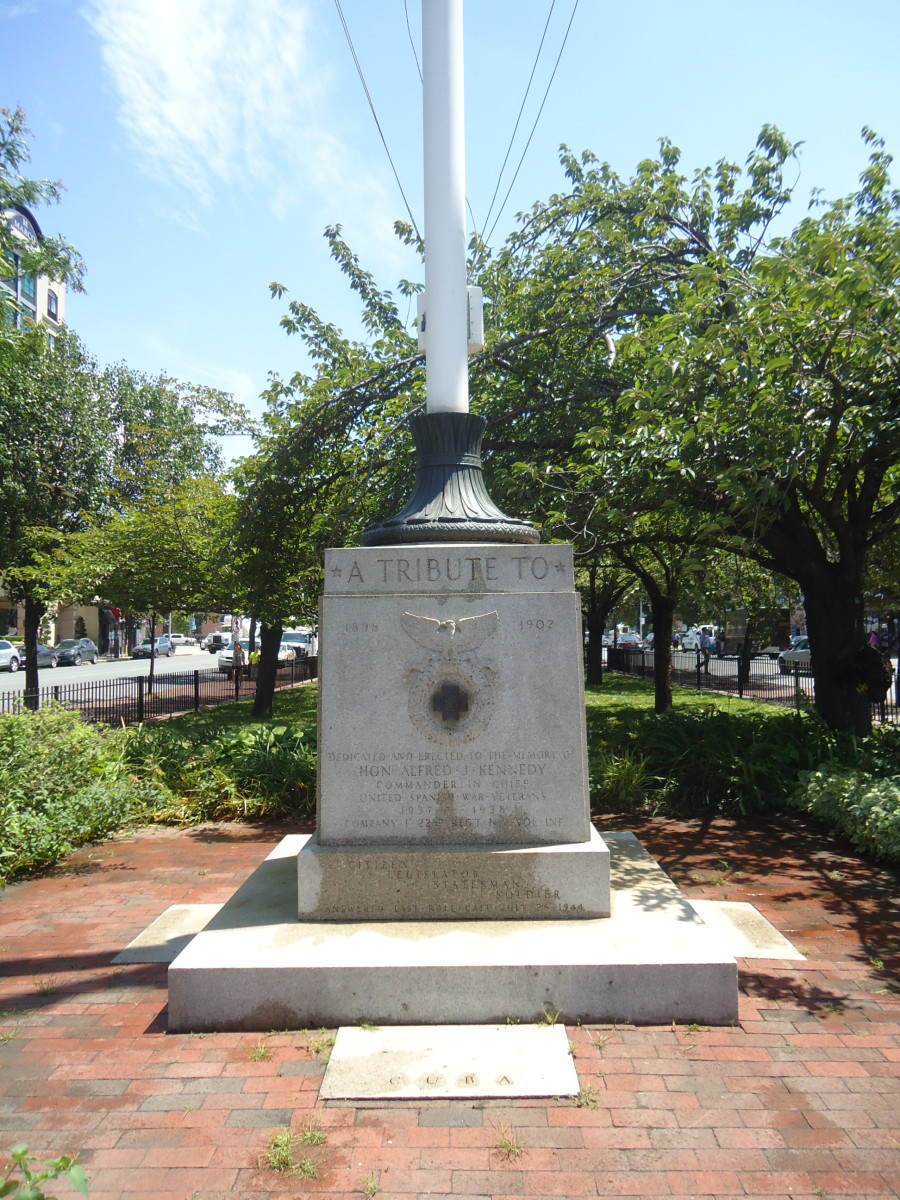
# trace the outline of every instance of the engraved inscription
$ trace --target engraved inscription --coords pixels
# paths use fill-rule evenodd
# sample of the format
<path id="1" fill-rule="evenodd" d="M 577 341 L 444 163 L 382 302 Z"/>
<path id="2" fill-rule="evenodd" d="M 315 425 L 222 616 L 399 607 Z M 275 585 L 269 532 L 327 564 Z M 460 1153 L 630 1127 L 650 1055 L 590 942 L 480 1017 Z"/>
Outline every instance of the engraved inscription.
<path id="1" fill-rule="evenodd" d="M 545 547 L 536 550 L 521 548 L 525 552 L 517 554 L 487 552 L 467 554 L 433 550 L 429 553 L 421 553 L 411 548 L 392 553 L 388 549 L 351 556 L 341 553 L 341 560 L 332 559 L 327 568 L 328 576 L 338 590 L 404 593 L 441 591 L 464 592 L 519 590 L 522 585 L 536 585 L 539 590 L 570 590 L 572 583 L 572 560 L 565 553 L 549 553 L 553 548 Z"/>
<path id="2" fill-rule="evenodd" d="M 575 895 L 535 878 L 525 863 L 517 871 L 499 870 L 496 862 L 438 856 L 421 859 L 383 854 L 376 855 L 362 853 L 334 864 L 329 873 L 329 887 L 318 896 L 317 911 L 320 919 L 345 913 L 346 894 L 365 895 L 368 899 L 357 909 L 360 914 L 400 920 L 458 917 L 477 919 L 553 917 L 584 914 L 584 906 Z"/>
<path id="3" fill-rule="evenodd" d="M 549 800 L 556 792 L 557 771 L 571 756 L 571 752 L 546 749 L 432 749 L 415 751 L 325 752 L 326 762 L 349 767 L 360 787 L 353 795 L 357 810 L 342 823 L 348 833 L 374 833 L 384 839 L 451 840 L 456 833 L 486 841 L 514 841 L 562 826 L 562 819 Z"/>

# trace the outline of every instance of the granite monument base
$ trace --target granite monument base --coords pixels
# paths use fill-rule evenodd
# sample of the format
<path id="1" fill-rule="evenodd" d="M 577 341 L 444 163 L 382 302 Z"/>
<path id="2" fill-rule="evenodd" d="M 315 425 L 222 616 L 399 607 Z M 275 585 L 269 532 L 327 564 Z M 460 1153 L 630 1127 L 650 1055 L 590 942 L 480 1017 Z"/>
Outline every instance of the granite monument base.
<path id="1" fill-rule="evenodd" d="M 372 844 L 358 847 L 323 846 L 315 836 L 309 837 L 298 854 L 298 909 L 300 921 L 544 920 L 601 918 L 610 916 L 609 852 L 599 834 L 592 829 L 590 841 L 566 845 L 527 847 L 433 845 L 413 848 Z"/>
<path id="2" fill-rule="evenodd" d="M 604 839 L 610 850 L 611 917 L 592 920 L 471 920 L 323 923 L 297 920 L 297 858 L 305 838 L 288 836 L 169 967 L 169 1030 L 174 1031 L 291 1029 L 352 1024 L 479 1024 L 542 1020 L 549 1007 L 564 1021 L 727 1024 L 738 1020 L 737 966 L 734 957 L 631 834 L 607 834 Z"/>

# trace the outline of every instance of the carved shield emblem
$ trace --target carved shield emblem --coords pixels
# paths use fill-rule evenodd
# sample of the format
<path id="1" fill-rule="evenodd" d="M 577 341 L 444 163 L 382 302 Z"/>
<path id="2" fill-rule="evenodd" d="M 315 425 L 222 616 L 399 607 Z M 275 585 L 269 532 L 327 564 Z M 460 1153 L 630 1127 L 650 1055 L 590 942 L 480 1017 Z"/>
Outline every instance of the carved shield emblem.
<path id="1" fill-rule="evenodd" d="M 405 612 L 401 618 L 401 627 L 410 638 L 429 652 L 427 657 L 407 665 L 405 674 L 410 718 L 417 729 L 429 740 L 446 744 L 456 744 L 471 741 L 482 733 L 490 722 L 493 710 L 497 672 L 495 663 L 474 653 L 499 629 L 500 619 L 497 611 L 458 620 L 440 620 Z"/>

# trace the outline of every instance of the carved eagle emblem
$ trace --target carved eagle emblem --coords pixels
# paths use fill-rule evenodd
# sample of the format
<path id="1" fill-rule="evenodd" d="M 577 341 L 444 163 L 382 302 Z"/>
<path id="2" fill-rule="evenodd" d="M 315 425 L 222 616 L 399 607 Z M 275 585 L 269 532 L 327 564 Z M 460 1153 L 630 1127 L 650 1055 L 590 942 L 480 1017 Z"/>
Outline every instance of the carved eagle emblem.
<path id="1" fill-rule="evenodd" d="M 475 650 L 498 630 L 500 623 L 499 612 L 494 611 L 457 620 L 440 620 L 406 612 L 402 614 L 401 625 L 406 634 L 417 643 L 432 653 L 455 656 Z"/>

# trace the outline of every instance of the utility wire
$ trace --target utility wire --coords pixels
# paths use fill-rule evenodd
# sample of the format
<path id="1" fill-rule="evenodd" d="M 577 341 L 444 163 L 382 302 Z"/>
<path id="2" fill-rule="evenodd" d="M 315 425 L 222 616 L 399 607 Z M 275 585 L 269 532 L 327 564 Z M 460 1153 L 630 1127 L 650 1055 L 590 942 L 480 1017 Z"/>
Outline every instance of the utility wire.
<path id="1" fill-rule="evenodd" d="M 511 182 L 492 226 L 484 239 L 485 245 L 489 242 L 511 193 L 537 127 L 564 50 L 578 6 L 579 0 L 574 0 L 573 8 L 559 52 L 539 109 L 524 149 Z"/>
<path id="2" fill-rule="evenodd" d="M 498 194 L 502 179 L 514 142 L 538 64 L 556 1 L 551 0 L 550 7 L 533 65 L 525 91 L 499 174 L 498 178 L 482 228 L 487 228 L 490 221 L 492 210 Z"/>
<path id="3" fill-rule="evenodd" d="M 364 76 L 341 5 L 340 0 L 334 0 L 335 4 L 356 69 L 367 99 L 386 153 L 412 225 L 420 242 L 422 238 L 400 180 L 398 173 L 391 155 L 367 85 Z"/>
<path id="4" fill-rule="evenodd" d="M 404 0 L 404 8 L 406 21 L 406 25 L 408 36 L 418 71 L 420 82 L 423 82 L 423 78 L 422 71 L 417 52 L 410 25 L 410 20 L 407 0 Z"/>

